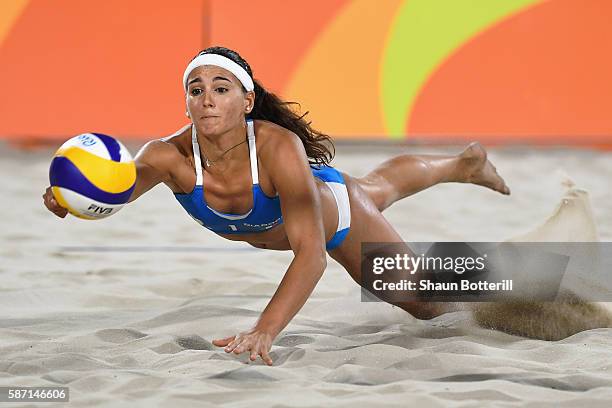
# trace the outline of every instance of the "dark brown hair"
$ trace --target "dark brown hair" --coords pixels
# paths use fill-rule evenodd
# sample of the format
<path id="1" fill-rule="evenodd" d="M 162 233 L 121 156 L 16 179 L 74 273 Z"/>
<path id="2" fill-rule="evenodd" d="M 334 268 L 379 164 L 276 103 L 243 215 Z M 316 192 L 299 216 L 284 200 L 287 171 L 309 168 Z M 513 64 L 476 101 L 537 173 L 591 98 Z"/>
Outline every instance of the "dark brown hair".
<path id="1" fill-rule="evenodd" d="M 284 101 L 273 93 L 267 91 L 258 81 L 254 80 L 255 101 L 253 109 L 247 117 L 251 119 L 267 120 L 293 132 L 299 137 L 303 144 L 310 164 L 317 165 L 329 165 L 333 158 L 335 153 L 333 142 L 329 136 L 311 127 L 311 122 L 304 119 L 308 112 L 300 115 L 290 108 L 293 107 L 300 108 L 298 103 Z M 243 68 L 253 78 L 252 70 L 247 62 L 236 51 L 223 47 L 215 46 L 207 48 L 196 55 L 211 54 L 221 55 L 233 61 Z"/>

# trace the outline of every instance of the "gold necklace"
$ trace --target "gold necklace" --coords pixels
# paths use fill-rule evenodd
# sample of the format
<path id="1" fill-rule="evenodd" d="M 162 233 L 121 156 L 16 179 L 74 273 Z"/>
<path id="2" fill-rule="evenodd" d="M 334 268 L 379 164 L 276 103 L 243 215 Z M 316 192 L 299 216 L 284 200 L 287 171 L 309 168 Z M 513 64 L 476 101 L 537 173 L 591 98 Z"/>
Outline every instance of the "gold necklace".
<path id="1" fill-rule="evenodd" d="M 246 139 L 241 142 L 231 147 L 222 153 L 217 159 L 213 160 L 209 160 L 206 154 L 203 153 L 205 161 L 205 166 L 210 167 L 212 166 L 219 161 L 230 151 L 239 146 L 247 141 L 247 139 Z"/>

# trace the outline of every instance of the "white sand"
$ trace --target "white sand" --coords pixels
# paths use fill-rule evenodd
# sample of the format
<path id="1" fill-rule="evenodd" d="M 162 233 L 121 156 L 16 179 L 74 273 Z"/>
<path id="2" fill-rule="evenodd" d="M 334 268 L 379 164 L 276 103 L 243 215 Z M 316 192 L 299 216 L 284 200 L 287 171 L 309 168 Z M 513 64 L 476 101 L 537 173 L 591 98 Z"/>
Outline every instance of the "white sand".
<path id="1" fill-rule="evenodd" d="M 227 406 L 233 407 L 274 406 L 327 407 L 396 406 L 453 407 L 476 406 L 568 406 L 609 407 L 612 400 L 612 329 L 594 329 L 554 342 L 526 339 L 476 327 L 467 312 L 451 313 L 429 321 L 418 321 L 403 311 L 381 303 L 361 303 L 359 289 L 341 267 L 332 261 L 309 302 L 275 342 L 272 351 L 275 366 L 249 363 L 210 345 L 211 340 L 249 328 L 270 297 L 291 258 L 291 253 L 262 251 L 215 237 L 192 221 L 164 187 L 159 187 L 106 221 L 61 220 L 45 210 L 40 197 L 44 190 L 51 151 L 25 154 L 5 147 L 0 148 L 2 198 L 0 269 L 0 385 L 31 386 L 69 386 L 72 407 Z M 497 149 L 490 156 L 513 190 L 510 198 L 470 185 L 441 185 L 392 206 L 385 214 L 407 241 L 501 241 L 532 231 L 550 217 L 563 196 L 563 171 L 590 193 L 594 222 L 587 211 L 562 211 L 530 239 L 551 240 L 550 234 L 578 240 L 594 235 L 594 224 L 602 241 L 612 241 L 612 192 L 609 187 L 612 170 L 612 153 L 572 150 Z M 394 152 L 340 146 L 335 165 L 353 175 L 362 175 Z M 111 247 L 122 249 L 111 252 L 100 250 Z"/>

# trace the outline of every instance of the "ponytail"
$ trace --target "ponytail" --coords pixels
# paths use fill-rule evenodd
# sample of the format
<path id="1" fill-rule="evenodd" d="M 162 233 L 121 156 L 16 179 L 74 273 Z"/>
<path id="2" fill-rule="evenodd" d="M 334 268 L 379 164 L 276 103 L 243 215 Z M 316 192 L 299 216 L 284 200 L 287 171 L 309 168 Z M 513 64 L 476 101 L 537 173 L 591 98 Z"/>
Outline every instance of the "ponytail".
<path id="1" fill-rule="evenodd" d="M 308 112 L 299 115 L 290 107 L 295 106 L 299 107 L 299 104 L 295 102 L 286 102 L 282 100 L 274 94 L 267 91 L 258 81 L 254 81 L 255 87 L 255 100 L 254 107 L 248 117 L 252 119 L 260 119 L 269 121 L 293 132 L 299 137 L 303 144 L 310 163 L 314 165 L 328 165 L 333 159 L 335 152 L 333 142 L 329 136 L 316 130 L 311 127 L 311 122 L 304 119 Z"/>

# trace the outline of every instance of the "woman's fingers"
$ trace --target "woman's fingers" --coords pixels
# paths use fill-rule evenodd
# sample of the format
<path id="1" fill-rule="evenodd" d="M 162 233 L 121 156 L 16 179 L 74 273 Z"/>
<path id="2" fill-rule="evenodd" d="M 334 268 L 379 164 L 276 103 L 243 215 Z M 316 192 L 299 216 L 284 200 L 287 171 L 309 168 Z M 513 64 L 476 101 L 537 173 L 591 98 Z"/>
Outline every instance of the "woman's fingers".
<path id="1" fill-rule="evenodd" d="M 221 339 L 217 339 L 213 340 L 212 344 L 218 347 L 224 347 L 226 346 L 234 340 L 236 336 L 232 336 Z"/>
<path id="2" fill-rule="evenodd" d="M 250 349 L 251 347 L 251 343 L 250 339 L 246 338 L 242 338 L 240 342 L 238 342 L 233 350 L 234 354 L 240 354 Z"/>
<path id="3" fill-rule="evenodd" d="M 63 218 L 68 214 L 68 210 L 61 206 L 59 204 L 53 195 L 51 188 L 52 187 L 48 187 L 42 197 L 44 201 L 45 206 L 52 212 L 59 217 Z"/>
<path id="4" fill-rule="evenodd" d="M 226 346 L 225 349 L 226 352 L 231 352 L 235 350 L 239 345 L 240 344 L 244 341 L 244 337 L 243 337 L 239 335 L 239 336 L 236 337 L 236 339 Z"/>
<path id="5" fill-rule="evenodd" d="M 272 365 L 273 362 L 268 353 L 270 347 L 266 342 L 259 339 L 255 345 L 250 348 L 250 360 L 255 361 L 258 355 L 261 356 L 262 361 L 268 365 Z"/>
<path id="6" fill-rule="evenodd" d="M 61 218 L 63 218 L 67 216 L 68 210 L 62 207 L 59 207 L 59 208 L 53 211 L 53 213 Z"/>
<path id="7" fill-rule="evenodd" d="M 250 355 L 249 357 L 251 361 L 255 361 L 259 355 L 267 365 L 272 365 L 273 362 L 268 353 L 270 346 L 267 341 L 257 336 L 249 335 L 239 335 L 237 336 L 233 336 L 223 339 L 213 340 L 213 344 L 220 347 L 225 347 L 224 351 L 228 353 L 240 354 L 248 351 Z"/>
<path id="8" fill-rule="evenodd" d="M 267 365 L 271 366 L 273 363 L 273 362 L 268 353 L 267 347 L 265 348 L 263 348 L 260 354 L 262 359 Z"/>

